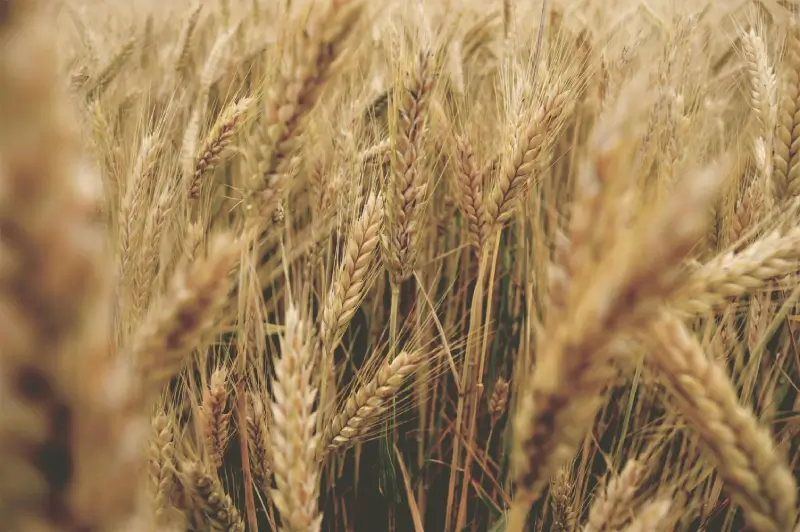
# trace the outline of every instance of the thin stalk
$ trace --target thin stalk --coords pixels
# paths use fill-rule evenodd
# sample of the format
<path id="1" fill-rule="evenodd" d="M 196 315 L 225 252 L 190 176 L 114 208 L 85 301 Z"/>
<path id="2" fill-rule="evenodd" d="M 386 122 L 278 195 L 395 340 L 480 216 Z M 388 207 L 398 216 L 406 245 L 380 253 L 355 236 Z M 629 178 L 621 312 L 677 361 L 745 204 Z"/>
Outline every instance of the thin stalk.
<path id="1" fill-rule="evenodd" d="M 469 338 L 472 339 L 479 329 L 483 321 L 483 335 L 481 347 L 479 352 L 478 371 L 474 393 L 471 394 L 471 404 L 469 410 L 470 416 L 466 446 L 471 449 L 475 440 L 479 399 L 482 395 L 484 387 L 483 382 L 483 376 L 485 364 L 485 358 L 489 332 L 488 328 L 491 317 L 493 288 L 495 279 L 497 258 L 499 248 L 500 236 L 502 228 L 499 228 L 495 235 L 491 261 L 491 266 L 488 290 L 488 297 L 486 315 L 484 320 L 481 311 L 483 304 L 483 276 L 481 274 L 473 296 L 474 306 L 471 318 Z M 465 524 L 467 499 L 470 484 L 473 453 L 467 453 L 464 471 L 464 480 L 462 484 L 458 516 L 456 523 L 456 530 L 462 530 Z M 483 273 L 485 274 L 486 252 L 482 258 Z"/>
<path id="2" fill-rule="evenodd" d="M 459 395 L 453 445 L 453 454 L 451 463 L 447 505 L 445 530 L 449 532 L 452 519 L 452 513 L 455 490 L 455 475 L 458 468 L 460 455 L 460 439 L 462 435 L 462 425 L 465 414 L 465 399 L 467 394 L 476 393 L 478 390 L 470 390 L 468 386 L 470 374 L 470 369 L 477 361 L 473 360 L 475 351 L 473 346 L 475 337 L 480 327 L 481 320 L 480 316 L 482 307 L 482 289 L 484 282 L 487 258 L 487 253 L 482 253 L 476 284 L 474 289 L 467 344 L 465 362 L 462 370 L 460 387 L 462 391 Z M 460 511 L 457 518 L 461 516 Z"/>
<path id="3" fill-rule="evenodd" d="M 390 327 L 390 338 L 389 359 L 391 360 L 395 358 L 397 352 L 398 338 L 398 321 L 399 313 L 400 285 L 391 281 L 390 280 L 391 288 Z M 391 441 L 394 446 L 397 441 L 397 435 L 394 421 L 396 418 L 396 398 L 392 397 L 392 416 L 390 421 L 391 425 Z M 395 511 L 394 504 L 390 504 L 388 522 L 390 530 L 394 530 L 395 520 Z M 386 454 L 388 461 L 393 459 L 389 442 L 389 431 L 387 430 L 385 441 L 387 446 Z"/>
<path id="4" fill-rule="evenodd" d="M 424 466 L 426 442 L 424 436 L 426 432 L 427 420 L 428 386 L 429 388 L 428 373 L 424 368 L 416 375 L 415 381 L 418 407 L 420 433 L 417 439 L 418 443 L 418 470 L 422 471 Z M 419 483 L 417 490 L 417 509 L 424 517 L 425 499 L 426 492 L 424 483 Z M 423 306 L 419 295 L 421 290 L 417 289 L 417 307 L 419 310 L 417 314 L 418 318 L 417 328 L 420 330 L 424 321 L 422 315 Z M 423 365 L 427 365 L 427 361 Z"/>
<path id="5" fill-rule="evenodd" d="M 250 464 L 247 438 L 244 432 L 240 432 L 239 437 L 245 488 L 245 505 L 248 524 L 248 529 L 252 532 L 258 532 L 258 528 L 254 496 L 254 483 Z M 244 379 L 240 378 L 237 387 L 237 414 L 239 427 L 247 427 L 247 405 L 245 383 Z"/>
<path id="6" fill-rule="evenodd" d="M 391 282 L 391 297 L 390 320 L 390 360 L 394 359 L 396 354 L 398 331 L 398 318 L 399 310 L 400 288 L 398 284 Z"/>

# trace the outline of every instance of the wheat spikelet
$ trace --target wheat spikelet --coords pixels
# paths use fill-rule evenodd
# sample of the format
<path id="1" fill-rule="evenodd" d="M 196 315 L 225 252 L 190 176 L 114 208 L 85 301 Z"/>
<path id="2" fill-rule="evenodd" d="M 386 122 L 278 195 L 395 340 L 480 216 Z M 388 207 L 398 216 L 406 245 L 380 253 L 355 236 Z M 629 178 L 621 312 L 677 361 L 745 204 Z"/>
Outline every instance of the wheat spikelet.
<path id="1" fill-rule="evenodd" d="M 388 163 L 390 159 L 391 149 L 391 139 L 385 139 L 359 153 L 359 162 L 366 162 L 376 160 L 382 165 Z"/>
<path id="2" fill-rule="evenodd" d="M 670 529 L 667 517 L 672 503 L 666 499 L 659 499 L 647 503 L 637 514 L 634 520 L 621 531 L 626 532 L 666 532 Z"/>
<path id="3" fill-rule="evenodd" d="M 494 426 L 497 422 L 505 413 L 508 405 L 509 391 L 509 383 L 501 377 L 497 381 L 494 386 L 489 401 L 488 405 L 491 425 Z"/>
<path id="4" fill-rule="evenodd" d="M 731 220 L 730 229 L 729 242 L 736 243 L 743 239 L 748 231 L 757 223 L 763 210 L 764 202 L 764 197 L 761 185 L 757 181 L 753 181 L 747 186 L 742 194 L 742 197 L 737 200 L 735 212 Z"/>

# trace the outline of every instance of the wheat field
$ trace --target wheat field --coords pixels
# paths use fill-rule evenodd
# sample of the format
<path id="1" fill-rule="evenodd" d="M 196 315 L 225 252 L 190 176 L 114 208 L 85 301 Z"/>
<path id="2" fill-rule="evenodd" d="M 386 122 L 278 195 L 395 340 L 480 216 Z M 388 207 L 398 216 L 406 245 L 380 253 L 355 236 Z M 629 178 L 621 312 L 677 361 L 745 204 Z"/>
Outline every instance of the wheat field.
<path id="1" fill-rule="evenodd" d="M 791 0 L 232 0 L 0 0 L 0 532 L 344 531 L 542 532 L 800 532 L 800 349 L 800 5 Z"/>

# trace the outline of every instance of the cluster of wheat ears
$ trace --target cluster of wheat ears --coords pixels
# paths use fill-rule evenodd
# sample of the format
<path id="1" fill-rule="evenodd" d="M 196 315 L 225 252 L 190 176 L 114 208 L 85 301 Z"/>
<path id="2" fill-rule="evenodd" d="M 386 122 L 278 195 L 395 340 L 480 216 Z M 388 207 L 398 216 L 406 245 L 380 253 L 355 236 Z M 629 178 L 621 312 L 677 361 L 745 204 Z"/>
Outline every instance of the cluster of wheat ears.
<path id="1" fill-rule="evenodd" d="M 0 530 L 9 532 L 344 531 L 581 531 L 586 532 L 799 531 L 800 355 L 800 9 L 790 1 L 564 0 L 212 0 L 175 2 L 91 0 L 0 0 Z"/>

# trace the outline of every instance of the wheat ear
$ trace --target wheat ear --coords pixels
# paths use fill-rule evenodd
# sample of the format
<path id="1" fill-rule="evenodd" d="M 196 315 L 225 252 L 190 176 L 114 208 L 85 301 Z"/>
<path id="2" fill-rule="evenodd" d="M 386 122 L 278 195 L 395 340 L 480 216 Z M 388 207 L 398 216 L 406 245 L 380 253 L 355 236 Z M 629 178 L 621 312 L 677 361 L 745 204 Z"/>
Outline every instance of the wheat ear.
<path id="1" fill-rule="evenodd" d="M 385 360 L 376 374 L 365 384 L 358 387 L 350 394 L 340 411 L 332 419 L 324 431 L 318 456 L 325 457 L 329 452 L 343 450 L 355 443 L 357 438 L 374 426 L 386 404 L 399 390 L 409 377 L 419 369 L 422 361 L 421 353 L 401 352 L 396 358 Z"/>
<path id="2" fill-rule="evenodd" d="M 190 495 L 193 505 L 201 511 L 208 519 L 203 523 L 207 530 L 225 532 L 244 532 L 245 528 L 240 515 L 230 496 L 226 494 L 218 479 L 214 476 L 203 471 L 201 467 L 184 461 L 181 465 L 181 477 L 184 487 Z"/>
<path id="3" fill-rule="evenodd" d="M 758 125 L 758 130 L 759 137 L 764 144 L 763 155 L 757 154 L 757 159 L 760 159 L 760 167 L 766 179 L 770 179 L 772 161 L 768 154 L 773 145 L 773 137 L 777 121 L 778 112 L 777 103 L 777 83 L 775 75 L 771 67 L 764 40 L 751 28 L 742 38 L 742 48 L 744 53 L 746 66 L 751 85 L 750 103 Z"/>
<path id="4" fill-rule="evenodd" d="M 267 154 L 264 160 L 260 161 L 257 175 L 253 177 L 246 199 L 246 207 L 248 211 L 263 217 L 269 217 L 277 206 L 281 196 L 298 163 L 296 153 L 305 118 L 317 102 L 318 97 L 338 69 L 347 40 L 354 30 L 365 6 L 363 0 L 331 0 L 326 9 L 315 13 L 304 30 L 298 34 L 293 47 L 294 53 L 287 55 L 277 79 L 268 90 L 265 98 L 264 129 Z"/>
<path id="5" fill-rule="evenodd" d="M 453 180 L 454 190 L 461 213 L 466 222 L 469 241 L 476 250 L 480 250 L 483 243 L 484 225 L 486 218 L 482 187 L 483 176 L 476 167 L 474 152 L 468 139 L 464 134 L 455 137 L 457 154 L 455 175 Z"/>
<path id="6" fill-rule="evenodd" d="M 212 374 L 208 385 L 203 394 L 203 399 L 201 407 L 202 414 L 201 419 L 207 449 L 217 470 L 222 467 L 224 454 L 228 442 L 231 413 L 228 409 L 227 371 L 223 368 L 218 368 Z"/>
<path id="7" fill-rule="evenodd" d="M 188 70 L 193 37 L 200 17 L 201 11 L 203 7 L 202 3 L 197 3 L 193 8 L 176 44 L 175 52 L 174 65 L 175 73 L 179 76 L 184 76 Z"/>
<path id="8" fill-rule="evenodd" d="M 130 356 L 140 371 L 145 386 L 151 393 L 160 391 L 183 367 L 187 357 L 200 340 L 214 325 L 218 312 L 225 303 L 230 284 L 229 275 L 240 257 L 240 245 L 238 241 L 225 235 L 220 235 L 212 242 L 208 258 L 185 266 L 176 273 L 163 300 L 145 316 L 142 326 L 137 330 L 129 350 Z"/>
<path id="9" fill-rule="evenodd" d="M 250 393 L 248 397 L 250 404 L 247 419 L 247 435 L 253 473 L 258 487 L 266 492 L 270 490 L 271 474 L 271 461 L 270 440 L 267 419 L 269 412 L 265 409 L 264 404 L 260 397 L 254 393 Z"/>
<path id="10" fill-rule="evenodd" d="M 594 418 L 601 402 L 601 392 L 615 373 L 604 351 L 616 334 L 651 319 L 658 310 L 661 300 L 680 286 L 679 263 L 704 232 L 707 208 L 719 182 L 718 170 L 712 167 L 705 172 L 687 179 L 675 196 L 650 218 L 642 221 L 633 236 L 620 240 L 608 253 L 583 290 L 575 291 L 562 319 L 556 321 L 548 335 L 514 417 L 514 445 L 512 451 L 512 464 L 517 490 L 509 521 L 511 531 L 518 532 L 523 529 L 529 506 L 537 498 L 552 473 L 572 455 Z"/>
<path id="11" fill-rule="evenodd" d="M 174 488 L 177 477 L 173 437 L 173 427 L 167 415 L 159 414 L 152 421 L 153 434 L 149 442 L 150 446 L 149 461 L 153 505 L 157 520 L 161 523 L 168 524 L 165 514 L 169 511 L 171 494 Z"/>
<path id="12" fill-rule="evenodd" d="M 420 230 L 423 222 L 422 211 L 429 187 L 423 164 L 424 159 L 422 138 L 434 81 L 432 58 L 429 53 L 422 53 L 417 56 L 407 82 L 397 89 L 392 105 L 391 138 L 392 145 L 391 162 L 391 173 L 384 196 L 386 207 L 386 218 L 382 240 L 383 258 L 395 285 L 409 278 L 415 265 Z"/>
<path id="13" fill-rule="evenodd" d="M 618 530 L 629 517 L 636 489 L 644 468 L 642 464 L 635 460 L 629 460 L 619 475 L 610 480 L 601 494 L 597 496 L 590 509 L 587 523 L 583 530 L 585 532 L 608 532 Z"/>
<path id="14" fill-rule="evenodd" d="M 785 55 L 780 73 L 782 77 L 781 90 L 778 107 L 778 126 L 776 131 L 774 148 L 772 180 L 773 200 L 778 204 L 800 193 L 800 156 L 797 152 L 798 130 L 800 123 L 800 68 L 800 23 L 795 15 L 790 24 L 787 38 Z"/>
<path id="15" fill-rule="evenodd" d="M 189 186 L 189 197 L 197 199 L 200 195 L 203 175 L 212 172 L 223 159 L 236 134 L 244 116 L 251 104 L 252 100 L 248 98 L 243 98 L 237 102 L 229 104 L 220 116 L 202 144 L 195 158 L 193 178 Z"/>
<path id="16" fill-rule="evenodd" d="M 320 336 L 324 349 L 330 350 L 336 347 L 366 292 L 368 290 L 380 240 L 380 233 L 383 221 L 383 201 L 376 193 L 367 198 L 361 216 L 353 225 L 349 235 L 342 263 L 335 276 L 332 288 L 323 308 Z"/>
<path id="17" fill-rule="evenodd" d="M 739 404 L 737 391 L 728 378 L 725 370 L 706 354 L 684 325 L 673 315 L 664 314 L 646 330 L 654 342 L 650 362 L 667 381 L 674 401 L 689 426 L 705 445 L 707 451 L 733 500 L 741 506 L 749 523 L 754 529 L 765 532 L 781 532 L 794 528 L 797 515 L 797 487 L 791 472 L 775 448 L 768 431 L 762 427 L 749 409 Z"/>
<path id="18" fill-rule="evenodd" d="M 139 242 L 143 219 L 140 214 L 145 205 L 148 194 L 157 153 L 157 145 L 154 136 L 148 136 L 143 139 L 136 162 L 129 178 L 120 206 L 119 221 L 118 258 L 121 276 L 125 281 L 129 281 L 130 269 L 129 265 L 131 252 L 131 248 L 136 246 Z"/>
<path id="19" fill-rule="evenodd" d="M 510 139 L 510 146 L 499 176 L 492 186 L 485 201 L 486 218 L 485 227 L 490 231 L 507 222 L 512 216 L 514 203 L 523 188 L 531 179 L 542 154 L 554 143 L 554 138 L 563 123 L 570 97 L 570 91 L 557 87 L 547 93 L 532 115 L 521 109 L 514 133 Z"/>
<path id="20" fill-rule="evenodd" d="M 111 267 L 104 230 L 94 219 L 102 193 L 100 178 L 82 159 L 74 133 L 74 116 L 66 110 L 66 95 L 59 92 L 58 65 L 51 23 L 42 12 L 43 1 L 4 1 L 0 14 L 0 164 L 0 381 L 0 530 L 111 530 L 135 512 L 139 475 L 145 462 L 146 424 L 135 414 L 136 399 L 130 374 L 110 353 Z M 115 478 L 126 478 L 130 482 L 108 490 Z"/>
<path id="21" fill-rule="evenodd" d="M 689 314 L 702 314 L 707 313 L 733 299 L 764 287 L 770 282 L 797 270 L 800 259 L 800 228 L 794 228 L 783 234 L 776 231 L 760 239 L 738 253 L 723 253 L 692 273 L 686 283 L 674 296 L 674 309 Z"/>
<path id="22" fill-rule="evenodd" d="M 269 433 L 271 438 L 272 460 L 276 489 L 272 490 L 272 499 L 281 516 L 283 528 L 286 532 L 320 531 L 322 517 L 318 510 L 319 466 L 315 457 L 319 436 L 316 432 L 316 413 L 313 408 L 317 394 L 317 388 L 314 383 L 314 358 L 306 327 L 295 307 L 291 306 L 287 309 L 284 334 L 281 340 L 281 355 L 275 362 L 273 385 L 273 400 L 271 405 L 272 423 Z"/>
<path id="23" fill-rule="evenodd" d="M 115 79 L 132 56 L 134 52 L 137 41 L 137 37 L 133 37 L 126 42 L 112 57 L 104 68 L 98 72 L 92 81 L 87 91 L 88 98 L 92 100 L 99 98 L 111 83 Z"/>

